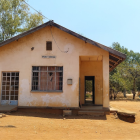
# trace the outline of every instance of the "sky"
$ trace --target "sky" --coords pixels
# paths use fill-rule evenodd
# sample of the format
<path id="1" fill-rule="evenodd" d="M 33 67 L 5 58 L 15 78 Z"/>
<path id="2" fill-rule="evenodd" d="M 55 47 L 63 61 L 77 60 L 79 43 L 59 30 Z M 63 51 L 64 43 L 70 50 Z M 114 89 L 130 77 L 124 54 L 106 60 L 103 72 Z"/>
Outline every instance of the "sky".
<path id="1" fill-rule="evenodd" d="M 140 54 L 140 0 L 28 0 L 27 2 L 33 7 L 40 12 L 45 16 L 51 20 L 54 20 L 54 22 L 59 24 L 69 29 L 95 41 L 100 43 L 109 47 L 111 47 L 113 42 L 117 42 L 121 44 L 120 45 L 125 47 L 129 50 L 133 50 L 135 52 L 139 52 Z M 45 19 L 44 21 L 45 23 L 49 20 Z"/>

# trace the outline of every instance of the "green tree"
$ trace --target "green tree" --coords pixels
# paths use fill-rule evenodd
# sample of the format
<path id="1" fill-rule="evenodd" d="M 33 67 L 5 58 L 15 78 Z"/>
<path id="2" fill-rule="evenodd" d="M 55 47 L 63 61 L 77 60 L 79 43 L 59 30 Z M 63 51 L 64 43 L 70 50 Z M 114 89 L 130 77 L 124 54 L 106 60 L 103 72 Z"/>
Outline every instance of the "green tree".
<path id="1" fill-rule="evenodd" d="M 133 99 L 135 98 L 136 90 L 139 89 L 140 91 L 140 84 L 137 83 L 140 83 L 140 53 L 134 53 L 132 50 L 128 51 L 128 49 L 122 46 L 121 47 L 119 43 L 113 43 L 112 46 L 112 48 L 125 54 L 126 54 L 127 57 L 125 61 L 124 61 L 119 65 L 111 72 L 110 73 L 110 88 L 115 90 L 117 91 L 121 91 L 124 93 L 124 97 L 125 95 L 126 90 L 129 91 L 133 90 Z"/>
<path id="2" fill-rule="evenodd" d="M 86 80 L 86 91 L 88 92 L 92 92 L 92 80 Z"/>
<path id="3" fill-rule="evenodd" d="M 110 73 L 110 88 L 111 88 L 118 92 L 119 91 L 123 91 L 125 92 L 126 90 L 130 90 L 130 85 L 128 76 L 127 67 L 129 63 L 128 64 L 129 58 L 129 53 L 128 49 L 123 47 L 123 46 L 121 47 L 119 43 L 113 43 L 112 46 L 112 48 L 123 53 L 127 55 L 127 57 L 125 61 L 124 61 L 120 64 L 111 72 Z M 125 94 L 124 95 L 125 97 Z"/>
<path id="4" fill-rule="evenodd" d="M 10 38 L 18 34 L 28 30 L 39 25 L 43 23 L 43 17 L 39 14 L 32 14 L 30 11 L 29 7 L 22 1 L 24 0 L 0 0 L 0 42 L 5 41 L 5 40 Z"/>
<path id="5" fill-rule="evenodd" d="M 136 89 L 136 84 L 137 80 L 140 76 L 140 66 L 138 62 L 134 62 L 132 61 L 129 66 L 128 71 L 131 77 L 133 84 L 133 99 L 135 99 Z"/>

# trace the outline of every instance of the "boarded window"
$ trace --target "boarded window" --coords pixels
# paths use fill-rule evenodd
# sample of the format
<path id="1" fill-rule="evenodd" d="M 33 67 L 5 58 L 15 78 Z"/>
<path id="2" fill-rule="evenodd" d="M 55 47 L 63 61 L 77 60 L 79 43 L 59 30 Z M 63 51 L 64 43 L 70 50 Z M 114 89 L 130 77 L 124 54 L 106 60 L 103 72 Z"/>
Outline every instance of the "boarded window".
<path id="1" fill-rule="evenodd" d="M 52 42 L 51 41 L 47 41 L 46 44 L 46 50 L 52 50 Z"/>
<path id="2" fill-rule="evenodd" d="M 32 90 L 35 91 L 62 91 L 63 81 L 63 67 L 51 66 L 43 66 L 37 67 L 39 66 L 33 66 L 32 69 Z"/>

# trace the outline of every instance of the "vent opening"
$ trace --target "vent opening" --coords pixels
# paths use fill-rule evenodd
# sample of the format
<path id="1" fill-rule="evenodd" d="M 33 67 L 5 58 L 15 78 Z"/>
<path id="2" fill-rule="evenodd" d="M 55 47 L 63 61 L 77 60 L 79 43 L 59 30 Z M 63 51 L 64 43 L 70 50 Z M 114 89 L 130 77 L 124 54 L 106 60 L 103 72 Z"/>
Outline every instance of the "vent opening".
<path id="1" fill-rule="evenodd" d="M 52 42 L 51 41 L 47 41 L 46 44 L 46 50 L 50 50 L 51 52 L 52 48 Z"/>

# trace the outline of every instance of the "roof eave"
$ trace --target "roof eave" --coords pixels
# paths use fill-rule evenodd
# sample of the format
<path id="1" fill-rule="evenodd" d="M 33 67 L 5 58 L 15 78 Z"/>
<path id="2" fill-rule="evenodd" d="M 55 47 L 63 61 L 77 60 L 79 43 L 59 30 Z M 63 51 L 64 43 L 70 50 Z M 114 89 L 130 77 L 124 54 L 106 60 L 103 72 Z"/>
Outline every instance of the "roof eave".
<path id="1" fill-rule="evenodd" d="M 53 21 L 49 21 L 45 23 L 30 30 L 20 34 L 12 38 L 0 43 L 0 47 L 1 47 L 12 42 L 17 40 L 30 34 L 45 27 L 49 25 L 53 26 L 65 32 L 67 32 L 67 33 L 72 35 L 82 40 L 95 46 L 109 52 L 110 53 L 111 53 L 122 58 L 123 59 L 127 58 L 126 57 L 126 55 L 122 53 L 112 49 L 106 46 L 94 41 L 83 36 L 68 29 L 60 25 L 53 22 Z"/>

